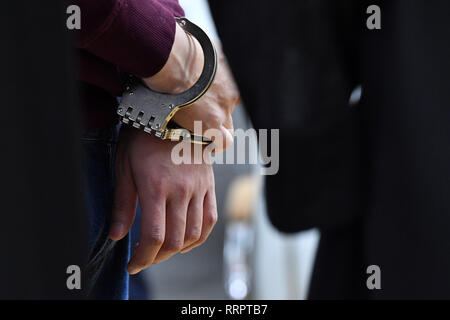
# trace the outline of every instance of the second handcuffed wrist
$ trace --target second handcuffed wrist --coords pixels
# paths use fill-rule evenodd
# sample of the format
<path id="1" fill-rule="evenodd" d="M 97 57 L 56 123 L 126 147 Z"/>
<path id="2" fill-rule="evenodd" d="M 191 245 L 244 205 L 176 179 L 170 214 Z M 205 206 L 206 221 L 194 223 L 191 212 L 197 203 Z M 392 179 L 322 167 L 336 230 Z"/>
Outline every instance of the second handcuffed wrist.
<path id="1" fill-rule="evenodd" d="M 204 63 L 202 72 L 199 78 L 192 87 L 183 92 L 176 94 L 163 93 L 154 91 L 143 84 L 141 80 L 130 76 L 130 80 L 120 102 L 117 112 L 123 123 L 133 125 L 136 129 L 141 129 L 162 139 L 179 140 L 189 140 L 193 143 L 210 144 L 210 140 L 190 132 L 186 129 L 178 127 L 171 120 L 178 110 L 193 103 L 202 97 L 210 87 L 214 79 L 217 68 L 217 56 L 215 48 L 212 42 L 203 30 L 185 18 L 176 18 L 178 24 L 187 32 L 197 39 L 202 48 L 204 57 Z"/>

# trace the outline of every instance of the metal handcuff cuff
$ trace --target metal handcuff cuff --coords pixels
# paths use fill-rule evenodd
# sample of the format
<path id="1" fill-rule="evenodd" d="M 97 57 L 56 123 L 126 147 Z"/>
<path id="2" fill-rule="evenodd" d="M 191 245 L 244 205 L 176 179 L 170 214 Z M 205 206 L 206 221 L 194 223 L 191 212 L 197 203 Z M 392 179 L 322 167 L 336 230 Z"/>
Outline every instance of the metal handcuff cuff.
<path id="1" fill-rule="evenodd" d="M 208 144 L 212 141 L 202 136 L 195 134 L 184 128 L 178 126 L 171 120 L 177 111 L 193 103 L 202 97 L 210 87 L 215 77 L 217 66 L 217 55 L 213 44 L 205 32 L 200 28 L 185 18 L 176 18 L 177 23 L 188 33 L 197 39 L 202 48 L 204 56 L 204 64 L 202 72 L 198 80 L 190 89 L 178 94 L 169 94 L 157 92 L 152 90 L 142 83 L 140 79 L 131 77 L 117 110 L 120 119 L 124 124 L 129 124 L 138 129 L 140 129 L 161 139 L 176 141 L 185 140 L 199 144 Z"/>

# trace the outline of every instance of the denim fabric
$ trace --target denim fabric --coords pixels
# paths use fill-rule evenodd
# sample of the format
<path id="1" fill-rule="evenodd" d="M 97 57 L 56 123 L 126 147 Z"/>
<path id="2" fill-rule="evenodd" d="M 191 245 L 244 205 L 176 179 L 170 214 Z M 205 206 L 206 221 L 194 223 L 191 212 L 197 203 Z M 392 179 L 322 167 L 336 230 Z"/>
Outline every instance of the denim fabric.
<path id="1" fill-rule="evenodd" d="M 150 286 L 148 285 L 149 281 L 149 275 L 142 272 L 138 273 L 138 274 L 130 276 L 129 291 L 129 300 L 150 300 L 152 297 L 152 291 Z M 141 210 L 139 202 L 138 204 L 136 212 L 135 220 L 130 232 L 131 247 L 134 247 L 138 242 L 140 237 L 141 217 Z"/>
<path id="2" fill-rule="evenodd" d="M 130 241 L 128 236 L 118 242 L 107 239 L 110 225 L 113 199 L 114 179 L 114 162 L 118 136 L 116 128 L 112 128 L 91 130 L 83 134 L 81 141 L 84 152 L 84 167 L 86 198 L 89 217 L 89 262 L 88 266 L 89 288 L 89 299 L 128 299 L 129 293 L 129 276 L 126 270 L 126 266 L 130 255 Z"/>

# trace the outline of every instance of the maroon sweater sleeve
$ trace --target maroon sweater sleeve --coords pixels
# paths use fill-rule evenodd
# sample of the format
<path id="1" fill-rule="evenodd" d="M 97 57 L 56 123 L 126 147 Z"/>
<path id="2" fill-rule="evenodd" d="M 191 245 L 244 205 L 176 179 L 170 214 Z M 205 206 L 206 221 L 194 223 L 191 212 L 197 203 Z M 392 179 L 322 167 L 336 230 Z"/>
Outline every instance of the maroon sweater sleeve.
<path id="1" fill-rule="evenodd" d="M 75 3 L 81 8 L 81 30 L 77 31 L 77 47 L 86 51 L 118 67 L 123 71 L 141 77 L 148 77 L 154 75 L 163 67 L 167 60 L 173 44 L 175 32 L 175 23 L 174 16 L 183 16 L 184 13 L 177 0 L 76 0 Z"/>

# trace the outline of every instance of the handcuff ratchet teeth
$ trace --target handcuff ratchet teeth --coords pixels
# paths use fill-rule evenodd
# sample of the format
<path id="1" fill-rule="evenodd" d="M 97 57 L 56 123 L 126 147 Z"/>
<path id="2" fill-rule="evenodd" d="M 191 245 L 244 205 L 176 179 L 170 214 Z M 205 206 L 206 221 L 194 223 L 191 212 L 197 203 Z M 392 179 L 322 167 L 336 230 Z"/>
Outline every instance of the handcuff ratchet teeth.
<path id="1" fill-rule="evenodd" d="M 131 76 L 124 92 L 117 110 L 118 115 L 123 123 L 131 125 L 146 132 L 164 140 L 168 139 L 177 141 L 184 140 L 199 144 L 208 144 L 212 141 L 200 135 L 192 133 L 188 130 L 177 125 L 171 120 L 178 110 L 193 103 L 202 97 L 210 87 L 215 77 L 217 66 L 217 56 L 215 48 L 213 44 L 205 32 L 200 28 L 185 18 L 176 18 L 176 22 L 188 33 L 195 37 L 198 41 L 202 48 L 204 56 L 204 64 L 202 72 L 199 78 L 193 86 L 184 92 L 177 94 L 171 94 L 156 92 L 144 85 L 141 80 L 135 77 Z"/>

